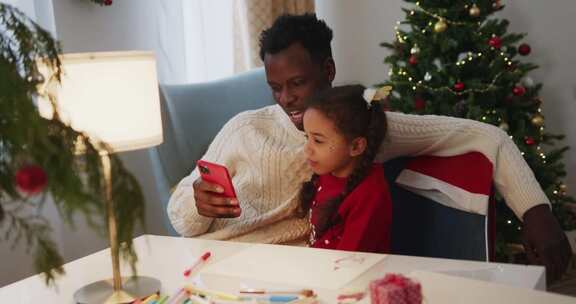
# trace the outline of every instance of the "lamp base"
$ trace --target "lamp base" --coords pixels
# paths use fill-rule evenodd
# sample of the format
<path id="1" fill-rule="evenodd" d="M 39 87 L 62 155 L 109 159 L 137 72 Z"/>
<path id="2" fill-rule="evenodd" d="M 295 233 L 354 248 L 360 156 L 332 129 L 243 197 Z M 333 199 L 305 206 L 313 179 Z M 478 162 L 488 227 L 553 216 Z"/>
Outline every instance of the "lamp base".
<path id="1" fill-rule="evenodd" d="M 161 282 L 154 278 L 142 276 L 138 276 L 136 277 L 122 277 L 122 290 L 116 291 L 113 290 L 113 282 L 111 279 L 94 282 L 81 288 L 74 293 L 74 302 L 82 304 L 99 304 L 103 303 L 107 304 L 130 303 L 137 299 L 142 299 L 155 293 L 160 292 Z"/>

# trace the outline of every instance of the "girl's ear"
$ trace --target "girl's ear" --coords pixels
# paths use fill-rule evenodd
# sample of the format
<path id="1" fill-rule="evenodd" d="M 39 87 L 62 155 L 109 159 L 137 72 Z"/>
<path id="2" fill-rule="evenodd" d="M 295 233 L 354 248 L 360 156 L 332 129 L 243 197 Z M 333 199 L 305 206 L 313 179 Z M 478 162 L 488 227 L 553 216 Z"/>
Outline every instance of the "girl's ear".
<path id="1" fill-rule="evenodd" d="M 353 139 L 350 146 L 350 155 L 351 157 L 355 157 L 360 155 L 363 154 L 367 146 L 367 141 L 365 137 L 356 137 L 358 138 Z"/>

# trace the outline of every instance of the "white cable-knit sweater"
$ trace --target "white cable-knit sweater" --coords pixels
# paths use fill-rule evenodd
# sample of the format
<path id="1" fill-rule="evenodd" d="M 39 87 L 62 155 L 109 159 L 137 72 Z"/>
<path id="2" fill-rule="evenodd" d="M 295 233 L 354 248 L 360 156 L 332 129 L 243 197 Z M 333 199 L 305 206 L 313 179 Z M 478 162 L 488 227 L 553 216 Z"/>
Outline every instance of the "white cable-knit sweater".
<path id="1" fill-rule="evenodd" d="M 196 169 L 179 183 L 168 204 L 168 216 L 177 232 L 184 236 L 193 236 L 214 239 L 269 243 L 299 243 L 307 237 L 309 227 L 307 221 L 293 216 L 293 212 L 298 205 L 297 199 L 301 185 L 311 174 L 302 151 L 305 140 L 303 133 L 297 129 L 278 105 L 272 105 L 261 109 L 240 113 L 225 125 L 211 144 L 203 159 L 225 165 L 229 169 L 242 211 L 240 217 L 228 219 L 210 218 L 199 215 L 196 208 L 192 184 L 199 176 Z M 535 205 L 549 202 L 517 148 L 505 132 L 496 127 L 474 121 L 440 116 L 421 116 L 387 112 L 388 128 L 387 137 L 377 157 L 377 161 L 385 161 L 400 156 L 421 155 L 451 156 L 473 151 L 481 152 L 494 163 L 494 180 L 496 187 L 519 218 L 529 209 Z"/>

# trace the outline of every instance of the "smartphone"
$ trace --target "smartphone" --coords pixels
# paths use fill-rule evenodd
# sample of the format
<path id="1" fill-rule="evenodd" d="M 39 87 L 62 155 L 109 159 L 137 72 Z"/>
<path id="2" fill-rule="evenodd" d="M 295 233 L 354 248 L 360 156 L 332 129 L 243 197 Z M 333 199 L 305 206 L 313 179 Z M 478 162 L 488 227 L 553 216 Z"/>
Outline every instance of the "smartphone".
<path id="1" fill-rule="evenodd" d="M 208 182 L 217 184 L 221 186 L 225 190 L 220 195 L 224 197 L 236 198 L 235 191 L 230 176 L 226 167 L 221 165 L 202 160 L 198 160 L 197 165 L 201 176 L 203 180 Z"/>

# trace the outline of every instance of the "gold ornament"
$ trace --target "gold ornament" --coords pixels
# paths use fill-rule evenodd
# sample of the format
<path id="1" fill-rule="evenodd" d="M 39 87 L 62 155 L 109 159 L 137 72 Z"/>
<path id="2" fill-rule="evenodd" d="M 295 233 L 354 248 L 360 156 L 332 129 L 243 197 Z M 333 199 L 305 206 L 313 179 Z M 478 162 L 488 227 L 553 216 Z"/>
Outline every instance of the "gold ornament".
<path id="1" fill-rule="evenodd" d="M 474 5 L 470 8 L 469 12 L 470 16 L 474 17 L 478 17 L 480 15 L 480 11 L 479 7 L 475 4 L 472 4 Z"/>
<path id="2" fill-rule="evenodd" d="M 566 192 L 567 188 L 566 184 L 563 184 L 563 183 L 559 185 L 559 189 L 563 192 Z"/>
<path id="3" fill-rule="evenodd" d="M 434 26 L 434 30 L 435 32 L 440 33 L 445 31 L 447 27 L 447 25 L 444 19 L 440 18 L 436 24 Z"/>
<path id="4" fill-rule="evenodd" d="M 531 121 L 532 124 L 537 127 L 540 127 L 544 125 L 544 118 L 541 114 L 537 113 L 532 116 Z"/>

